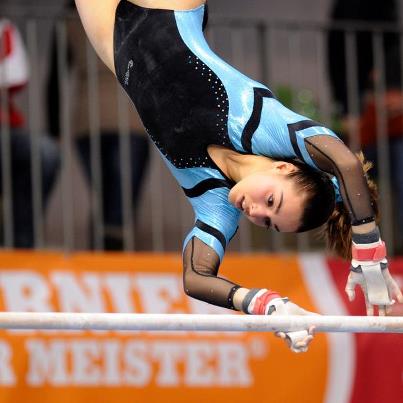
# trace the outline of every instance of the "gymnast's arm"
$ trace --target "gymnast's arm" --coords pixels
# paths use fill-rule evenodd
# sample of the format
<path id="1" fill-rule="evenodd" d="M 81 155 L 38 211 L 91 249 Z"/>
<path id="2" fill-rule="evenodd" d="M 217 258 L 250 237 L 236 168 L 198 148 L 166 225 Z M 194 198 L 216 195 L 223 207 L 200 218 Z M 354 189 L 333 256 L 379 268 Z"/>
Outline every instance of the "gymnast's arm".
<path id="1" fill-rule="evenodd" d="M 268 314 L 265 310 L 265 304 L 269 307 L 270 299 L 261 304 L 261 311 L 250 309 L 250 303 L 257 292 L 263 293 L 268 292 L 271 296 L 280 298 L 279 293 L 262 289 L 250 289 L 242 287 L 224 278 L 218 277 L 218 272 L 220 264 L 220 259 L 215 250 L 193 235 L 187 243 L 184 249 L 183 256 L 183 283 L 185 292 L 188 296 L 214 305 L 247 313 L 262 314 Z M 293 314 L 305 314 L 305 311 L 298 309 L 295 304 L 290 303 L 289 306 L 293 308 Z"/>
<path id="2" fill-rule="evenodd" d="M 318 168 L 336 177 L 340 187 L 340 192 L 345 206 L 349 213 L 353 232 L 356 233 L 367 233 L 375 229 L 375 215 L 371 203 L 370 195 L 367 183 L 361 163 L 358 159 L 342 141 L 335 137 L 327 135 L 318 135 L 305 138 L 305 144 L 307 151 Z"/>
<path id="3" fill-rule="evenodd" d="M 403 304 L 403 295 L 398 285 L 389 272 L 386 257 L 386 249 L 375 222 L 375 212 L 372 207 L 370 194 L 365 175 L 360 161 L 343 143 L 336 138 L 323 135 L 305 138 L 306 148 L 319 168 L 336 176 L 338 180 L 344 204 L 349 213 L 352 226 L 352 262 L 345 290 L 350 300 L 354 300 L 356 284 L 360 286 L 365 296 L 368 315 L 373 315 L 373 305 L 379 306 L 379 314 L 384 316 L 387 312 L 387 307 L 394 303 L 394 298 Z"/>
<path id="4" fill-rule="evenodd" d="M 187 295 L 211 304 L 252 314 L 265 315 L 307 315 L 312 314 L 285 298 L 281 298 L 278 293 L 264 289 L 254 289 L 250 290 L 217 276 L 220 262 L 220 258 L 214 250 L 199 239 L 193 235 L 185 246 L 183 256 L 183 263 L 184 269 L 183 278 L 184 288 Z M 304 329 L 296 332 L 282 332 L 278 334 L 294 352 L 305 352 L 313 338 L 313 326 L 308 330 Z"/>
<path id="5" fill-rule="evenodd" d="M 233 302 L 234 294 L 241 286 L 217 276 L 220 264 L 220 259 L 215 250 L 196 237 L 194 235 L 185 246 L 183 253 L 183 282 L 185 293 L 190 296 L 208 303 L 230 309 L 235 309 Z"/>

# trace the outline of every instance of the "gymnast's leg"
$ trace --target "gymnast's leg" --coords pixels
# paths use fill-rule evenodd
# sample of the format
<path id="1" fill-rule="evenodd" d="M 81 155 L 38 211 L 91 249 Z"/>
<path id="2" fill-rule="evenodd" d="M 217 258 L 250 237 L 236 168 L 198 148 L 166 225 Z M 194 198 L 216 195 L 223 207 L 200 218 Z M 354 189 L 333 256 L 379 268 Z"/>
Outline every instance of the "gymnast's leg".
<path id="1" fill-rule="evenodd" d="M 113 48 L 113 37 L 115 18 L 115 14 L 116 8 L 120 0 L 75 0 L 76 5 L 83 25 L 87 35 L 92 45 L 100 58 L 115 75 Z M 142 7 L 151 8 L 159 8 L 177 10 L 182 10 L 191 9 L 205 3 L 205 0 L 127 0 Z"/>
<path id="2" fill-rule="evenodd" d="M 115 13 L 119 0 L 75 0 L 76 5 L 84 28 L 89 39 L 96 52 L 100 58 L 113 73 L 114 71 L 113 44 L 113 33 L 114 29 Z"/>

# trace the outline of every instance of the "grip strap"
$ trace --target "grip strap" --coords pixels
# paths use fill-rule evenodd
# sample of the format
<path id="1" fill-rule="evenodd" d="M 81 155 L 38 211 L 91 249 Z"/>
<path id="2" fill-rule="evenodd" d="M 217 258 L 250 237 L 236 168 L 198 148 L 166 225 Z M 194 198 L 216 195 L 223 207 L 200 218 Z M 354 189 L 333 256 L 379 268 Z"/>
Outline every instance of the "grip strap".
<path id="1" fill-rule="evenodd" d="M 378 263 L 370 265 L 362 265 L 361 267 L 364 278 L 366 283 L 367 289 L 368 302 L 373 305 L 390 305 L 392 302 L 389 296 L 389 293 L 382 272 L 381 265 Z"/>
<path id="2" fill-rule="evenodd" d="M 264 289 L 251 289 L 245 297 L 242 305 L 242 309 L 245 313 L 257 315 L 264 315 L 271 314 L 275 309 L 274 305 L 270 312 L 270 301 L 277 298 L 281 298 L 278 293 L 270 290 Z"/>
<path id="3" fill-rule="evenodd" d="M 354 242 L 352 245 L 352 256 L 354 260 L 361 261 L 379 261 L 385 258 L 387 253 L 385 244 L 382 240 L 378 245 L 368 248 L 357 247 Z"/>

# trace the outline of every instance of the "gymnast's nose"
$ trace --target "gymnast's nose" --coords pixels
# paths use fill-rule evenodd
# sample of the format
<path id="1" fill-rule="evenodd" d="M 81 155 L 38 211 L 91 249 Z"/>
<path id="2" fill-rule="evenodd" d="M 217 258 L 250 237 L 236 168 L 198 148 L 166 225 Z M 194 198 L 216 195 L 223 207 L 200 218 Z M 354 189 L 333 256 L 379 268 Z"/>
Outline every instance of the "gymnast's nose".
<path id="1" fill-rule="evenodd" d="M 254 218 L 258 218 L 265 214 L 265 213 L 261 207 L 258 204 L 252 203 L 248 211 L 247 212 L 250 217 Z"/>

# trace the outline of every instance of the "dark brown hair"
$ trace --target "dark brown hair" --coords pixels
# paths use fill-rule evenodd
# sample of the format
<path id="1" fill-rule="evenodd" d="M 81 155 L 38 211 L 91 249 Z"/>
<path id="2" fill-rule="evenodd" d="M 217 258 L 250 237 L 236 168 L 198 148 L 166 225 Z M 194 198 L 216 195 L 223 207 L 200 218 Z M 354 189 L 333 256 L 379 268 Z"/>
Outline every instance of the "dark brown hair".
<path id="1" fill-rule="evenodd" d="M 304 232 L 319 227 L 325 223 L 333 212 L 335 204 L 335 191 L 329 175 L 323 172 L 313 168 L 306 164 L 298 161 L 289 161 L 299 169 L 288 174 L 288 177 L 296 183 L 299 190 L 305 195 L 304 208 L 297 232 Z"/>
<path id="2" fill-rule="evenodd" d="M 306 164 L 298 161 L 289 161 L 299 169 L 287 175 L 289 178 L 295 181 L 300 190 L 305 193 L 305 207 L 301 218 L 301 222 L 297 232 L 303 232 L 323 226 L 318 235 L 325 239 L 330 250 L 334 251 L 339 256 L 347 259 L 351 259 L 351 223 L 349 213 L 342 202 L 336 203 L 335 191 L 330 175 L 312 168 Z M 356 155 L 361 163 L 365 174 L 376 219 L 377 221 L 379 214 L 377 202 L 378 195 L 375 183 L 369 178 L 367 172 L 372 168 L 372 163 L 365 160 L 363 153 L 361 152 Z"/>

